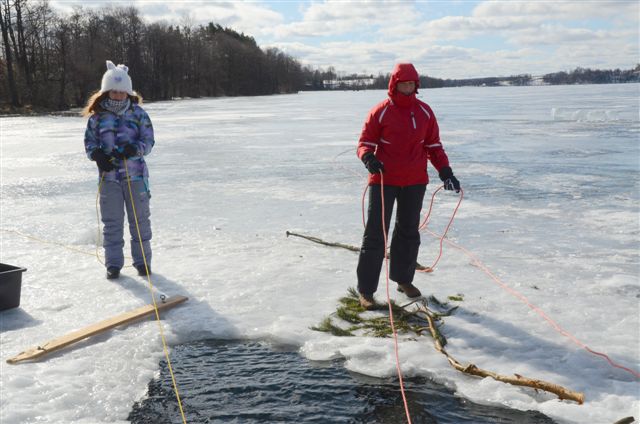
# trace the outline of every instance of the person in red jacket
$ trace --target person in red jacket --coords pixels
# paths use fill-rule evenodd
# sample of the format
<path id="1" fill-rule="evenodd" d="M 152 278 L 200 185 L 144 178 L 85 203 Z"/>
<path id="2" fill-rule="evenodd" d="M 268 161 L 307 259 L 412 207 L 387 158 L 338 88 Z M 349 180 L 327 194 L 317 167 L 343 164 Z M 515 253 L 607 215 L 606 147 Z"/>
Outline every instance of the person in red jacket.
<path id="1" fill-rule="evenodd" d="M 375 309 L 377 305 L 373 296 L 377 288 L 384 255 L 384 240 L 382 222 L 381 182 L 384 177 L 384 195 L 385 227 L 388 231 L 394 204 L 397 203 L 396 219 L 390 246 L 390 279 L 398 283 L 398 290 L 413 298 L 422 295 L 412 283 L 414 276 L 420 242 L 419 225 L 422 204 L 428 181 L 427 162 L 431 162 L 438 172 L 445 189 L 460 192 L 460 183 L 454 175 L 440 139 L 438 123 L 432 109 L 425 103 L 416 98 L 419 81 L 419 74 L 411 63 L 396 64 L 391 76 L 388 89 L 388 98 L 376 105 L 368 114 L 358 143 L 357 154 L 369 171 L 369 195 L 368 216 L 357 267 L 358 289 L 360 296 L 360 304 L 366 309 Z"/>

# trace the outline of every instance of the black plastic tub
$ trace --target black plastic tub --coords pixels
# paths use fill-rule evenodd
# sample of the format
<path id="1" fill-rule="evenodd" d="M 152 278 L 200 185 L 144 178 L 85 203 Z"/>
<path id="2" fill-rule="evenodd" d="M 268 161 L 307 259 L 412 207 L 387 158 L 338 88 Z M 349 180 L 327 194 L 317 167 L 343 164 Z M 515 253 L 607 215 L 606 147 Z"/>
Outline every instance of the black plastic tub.
<path id="1" fill-rule="evenodd" d="M 26 269 L 6 264 L 0 263 L 0 311 L 18 307 L 20 303 L 22 273 L 26 271 Z"/>

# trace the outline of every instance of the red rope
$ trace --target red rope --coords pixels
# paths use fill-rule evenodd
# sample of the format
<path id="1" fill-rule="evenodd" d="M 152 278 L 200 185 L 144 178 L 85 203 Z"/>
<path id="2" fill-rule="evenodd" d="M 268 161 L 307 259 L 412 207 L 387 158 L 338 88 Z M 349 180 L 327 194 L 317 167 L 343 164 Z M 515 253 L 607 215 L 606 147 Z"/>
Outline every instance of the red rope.
<path id="1" fill-rule="evenodd" d="M 497 284 L 504 290 L 521 301 L 540 316 L 552 326 L 556 332 L 566 337 L 575 344 L 592 354 L 604 358 L 611 366 L 625 371 L 631 374 L 637 378 L 640 378 L 640 372 L 621 365 L 612 360 L 609 356 L 604 353 L 593 350 L 562 327 L 550 317 L 541 309 L 528 300 L 528 298 L 516 290 L 510 287 L 502 281 L 489 270 L 487 266 L 483 263 L 471 252 L 467 249 L 449 240 L 447 242 L 464 253 L 473 260 L 474 264 L 484 272 Z M 440 236 L 428 230 L 435 238 Z"/>
<path id="2" fill-rule="evenodd" d="M 521 301 L 550 324 L 555 331 L 566 337 L 573 343 L 594 355 L 603 358 L 613 367 L 623 370 L 640 379 L 640 372 L 619 364 L 611 359 L 607 354 L 593 350 L 562 327 L 551 318 L 541 309 L 532 303 L 521 293 L 507 285 L 491 272 L 488 267 L 481 262 L 474 254 L 465 248 L 447 239 L 446 242 L 462 251 L 473 260 L 473 262 L 497 284 L 504 290 Z M 443 188 L 441 185 L 433 194 L 428 212 L 420 225 L 419 230 L 426 230 L 434 237 L 439 239 L 439 254 L 433 265 L 422 272 L 432 272 L 442 255 L 443 249 L 443 243 L 463 198 L 463 190 L 460 191 L 460 198 L 447 225 L 443 234 L 439 235 L 426 228 L 433 206 L 435 194 Z M 387 296 L 389 299 L 388 284 L 389 286 L 388 268 L 387 264 Z M 365 189 L 365 194 L 363 194 L 363 225 L 364 223 L 364 199 L 367 189 Z M 385 230 L 385 258 L 386 256 L 386 247 L 387 243 Z M 384 228 L 384 208 L 383 210 L 383 230 Z M 384 207 L 384 196 L 383 198 L 383 209 Z M 381 193 L 383 188 L 381 184 Z"/>
<path id="3" fill-rule="evenodd" d="M 394 346 L 397 372 L 399 379 L 401 393 L 403 401 L 408 424 L 412 423 L 404 388 L 403 378 L 400 364 L 398 343 L 394 320 L 389 288 L 389 259 L 386 253 L 387 247 L 387 234 L 385 220 L 384 182 L 384 178 L 381 171 L 381 181 L 380 188 L 381 192 L 382 214 L 382 226 L 383 230 L 385 259 L 386 281 L 386 293 L 389 312 L 389 318 L 394 340 Z"/>
<path id="4" fill-rule="evenodd" d="M 442 256 L 443 250 L 443 242 L 451 226 L 459 208 L 463 199 L 464 191 L 460 187 L 460 194 L 458 202 L 446 227 L 445 230 L 439 238 L 439 253 L 435 261 L 431 266 L 427 268 L 422 270 L 417 270 L 420 272 L 432 272 Z M 444 189 L 444 186 L 440 186 L 439 188 L 435 190 L 432 196 L 428 212 L 419 227 L 419 231 L 425 228 L 429 220 L 433 205 L 435 196 L 440 190 Z"/>
<path id="5" fill-rule="evenodd" d="M 368 190 L 368 182 L 364 190 L 362 198 L 362 216 L 363 228 L 365 228 L 366 230 L 365 211 L 365 200 L 366 194 Z"/>

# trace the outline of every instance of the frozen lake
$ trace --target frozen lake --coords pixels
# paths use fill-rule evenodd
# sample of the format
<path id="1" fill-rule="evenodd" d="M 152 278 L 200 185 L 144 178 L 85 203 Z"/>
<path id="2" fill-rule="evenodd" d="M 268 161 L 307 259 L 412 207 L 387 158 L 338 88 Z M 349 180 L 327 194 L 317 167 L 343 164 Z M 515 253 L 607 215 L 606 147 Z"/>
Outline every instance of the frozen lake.
<path id="1" fill-rule="evenodd" d="M 355 281 L 356 254 L 285 237 L 287 229 L 357 246 L 362 235 L 361 198 L 368 174 L 355 155 L 355 147 L 366 112 L 386 95 L 383 91 L 311 93 L 263 97 L 184 100 L 146 105 L 156 130 L 156 145 L 148 160 L 151 175 L 154 285 L 166 294 L 184 294 L 191 300 L 164 315 L 163 328 L 171 345 L 207 339 L 251 339 L 297 346 L 305 357 L 316 361 L 343 357 L 348 370 L 375 377 L 392 377 L 396 370 L 391 339 L 339 338 L 308 329 L 336 309 L 336 302 Z M 439 119 L 442 141 L 466 195 L 448 238 L 471 252 L 506 285 L 524 295 L 576 339 L 637 373 L 640 369 L 640 84 L 538 87 L 464 88 L 422 90 L 419 97 L 431 105 Z M 128 266 L 119 281 L 107 281 L 95 255 L 97 170 L 83 152 L 84 118 L 51 116 L 0 118 L 1 200 L 0 262 L 24 267 L 21 308 L 0 313 L 0 423 L 125 423 L 134 403 L 144 397 L 150 380 L 158 374 L 163 354 L 157 323 L 146 321 L 98 336 L 39 362 L 9 366 L 4 361 L 27 348 L 152 301 L 146 282 Z M 449 353 L 459 359 L 502 374 L 519 374 L 556 383 L 585 394 L 585 405 L 556 400 L 555 396 L 462 375 L 450 367 L 428 337 L 399 343 L 403 374 L 443 382 L 458 395 L 480 404 L 539 411 L 561 423 L 611 423 L 628 415 L 640 419 L 640 379 L 581 348 L 484 273 L 464 251 L 447 244 L 435 273 L 417 275 L 415 283 L 423 292 L 442 299 L 462 293 L 459 311 L 444 321 Z M 439 233 L 447 222 L 458 197 L 447 192 L 437 197 L 429 229 Z M 438 240 L 424 232 L 419 262 L 429 265 L 438 254 Z M 429 193 L 438 187 L 437 175 L 431 167 Z M 384 298 L 384 280 L 376 297 Z"/>

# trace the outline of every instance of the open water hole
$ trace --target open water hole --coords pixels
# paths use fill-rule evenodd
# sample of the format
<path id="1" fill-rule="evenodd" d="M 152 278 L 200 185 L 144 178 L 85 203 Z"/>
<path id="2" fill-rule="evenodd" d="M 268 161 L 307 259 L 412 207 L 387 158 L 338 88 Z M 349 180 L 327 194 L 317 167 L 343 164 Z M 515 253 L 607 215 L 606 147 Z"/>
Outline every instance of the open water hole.
<path id="1" fill-rule="evenodd" d="M 212 423 L 272 424 L 277 423 L 406 423 L 403 403 L 397 379 L 379 379 L 349 372 L 340 361 L 315 362 L 305 359 L 294 349 L 253 341 L 203 340 L 173 347 L 171 354 L 171 361 L 187 423 L 199 424 Z M 413 424 L 507 423 L 520 424 L 549 424 L 555 422 L 538 411 L 521 411 L 500 407 L 480 405 L 455 396 L 451 390 L 426 378 L 405 379 L 405 389 Z M 147 398 L 135 403 L 128 418 L 132 424 L 174 424 L 183 423 L 166 362 L 161 361 L 159 378 L 150 381 Z"/>

